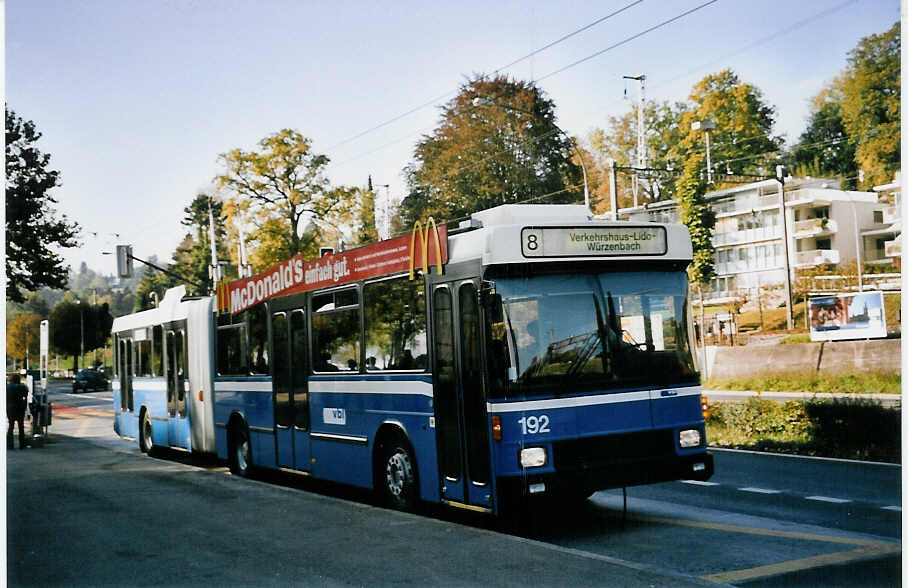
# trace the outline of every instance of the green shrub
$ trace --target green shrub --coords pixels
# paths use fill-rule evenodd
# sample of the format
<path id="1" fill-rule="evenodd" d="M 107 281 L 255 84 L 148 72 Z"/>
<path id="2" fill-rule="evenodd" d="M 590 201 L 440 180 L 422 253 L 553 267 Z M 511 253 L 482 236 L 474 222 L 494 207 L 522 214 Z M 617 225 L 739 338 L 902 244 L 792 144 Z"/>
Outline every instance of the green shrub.
<path id="1" fill-rule="evenodd" d="M 874 393 L 899 394 L 901 390 L 901 374 L 897 371 L 871 371 L 830 373 L 822 372 L 818 374 L 812 370 L 798 371 L 756 373 L 748 376 L 723 380 L 709 379 L 704 384 L 705 388 L 739 390 L 798 392 L 808 391 L 815 393 Z"/>
<path id="2" fill-rule="evenodd" d="M 724 402 L 711 405 L 707 425 L 707 439 L 714 446 L 852 459 L 900 463 L 900 409 L 882 407 L 879 402 L 863 399 L 850 399 L 827 401 L 790 401 L 782 403 L 754 397 L 745 402 Z"/>
<path id="3" fill-rule="evenodd" d="M 900 410 L 885 408 L 878 402 L 865 399 L 836 399 L 831 401 L 821 402 L 814 401 L 806 403 L 805 410 L 810 421 L 812 442 L 818 451 L 831 454 L 846 455 L 858 459 L 890 461 L 900 461 Z"/>

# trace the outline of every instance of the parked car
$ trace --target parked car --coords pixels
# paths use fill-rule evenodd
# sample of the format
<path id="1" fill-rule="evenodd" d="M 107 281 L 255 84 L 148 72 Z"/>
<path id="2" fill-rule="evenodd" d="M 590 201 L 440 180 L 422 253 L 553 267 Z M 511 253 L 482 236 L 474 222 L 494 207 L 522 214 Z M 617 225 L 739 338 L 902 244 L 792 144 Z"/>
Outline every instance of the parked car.
<path id="1" fill-rule="evenodd" d="M 72 384 L 73 393 L 80 389 L 84 391 L 93 390 L 106 390 L 110 384 L 104 374 L 93 368 L 87 368 L 79 371 L 73 379 Z"/>

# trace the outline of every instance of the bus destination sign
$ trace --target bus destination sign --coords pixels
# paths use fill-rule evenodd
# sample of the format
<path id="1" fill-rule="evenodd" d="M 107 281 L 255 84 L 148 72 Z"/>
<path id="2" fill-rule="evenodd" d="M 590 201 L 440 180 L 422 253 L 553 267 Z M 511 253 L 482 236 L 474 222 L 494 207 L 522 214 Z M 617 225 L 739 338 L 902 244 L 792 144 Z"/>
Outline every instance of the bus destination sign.
<path id="1" fill-rule="evenodd" d="M 521 247 L 523 256 L 531 258 L 562 257 L 611 257 L 653 255 L 665 255 L 667 251 L 667 237 L 665 228 L 660 226 L 630 226 L 624 227 L 603 226 L 599 227 L 525 227 L 521 233 Z"/>

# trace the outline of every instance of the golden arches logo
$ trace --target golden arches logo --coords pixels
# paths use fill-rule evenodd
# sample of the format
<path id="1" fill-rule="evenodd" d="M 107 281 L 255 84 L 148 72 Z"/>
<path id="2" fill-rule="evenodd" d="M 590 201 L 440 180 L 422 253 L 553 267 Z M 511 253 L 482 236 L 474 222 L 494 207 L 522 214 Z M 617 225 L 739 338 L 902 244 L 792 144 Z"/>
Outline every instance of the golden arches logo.
<path id="1" fill-rule="evenodd" d="M 417 220 L 411 232 L 410 249 L 409 274 L 409 279 L 413 280 L 415 276 L 414 266 L 416 259 L 416 251 L 415 247 L 417 235 L 419 235 L 419 240 L 421 251 L 421 263 L 424 274 L 429 272 L 429 261 L 428 252 L 430 241 L 430 237 L 434 236 L 435 253 L 437 274 L 442 274 L 442 253 L 441 242 L 438 229 L 433 217 L 429 217 L 426 221 L 424 226 Z"/>
<path id="2" fill-rule="evenodd" d="M 222 279 L 217 285 L 216 290 L 217 313 L 225 313 L 230 311 L 230 298 L 229 283 L 226 279 Z"/>

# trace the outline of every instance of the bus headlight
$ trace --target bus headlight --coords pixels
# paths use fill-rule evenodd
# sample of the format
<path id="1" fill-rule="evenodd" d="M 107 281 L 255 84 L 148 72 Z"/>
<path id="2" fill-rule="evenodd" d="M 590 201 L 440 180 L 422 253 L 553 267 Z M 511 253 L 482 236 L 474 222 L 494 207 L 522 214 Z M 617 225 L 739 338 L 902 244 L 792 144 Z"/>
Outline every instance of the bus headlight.
<path id="1" fill-rule="evenodd" d="M 701 446 L 701 436 L 699 430 L 695 429 L 689 429 L 687 430 L 682 430 L 679 434 L 679 443 L 681 448 L 688 448 Z"/>
<path id="2" fill-rule="evenodd" d="M 520 463 L 523 468 L 541 467 L 545 465 L 547 460 L 546 452 L 543 447 L 533 447 L 531 448 L 526 448 L 521 450 L 520 455 Z"/>

